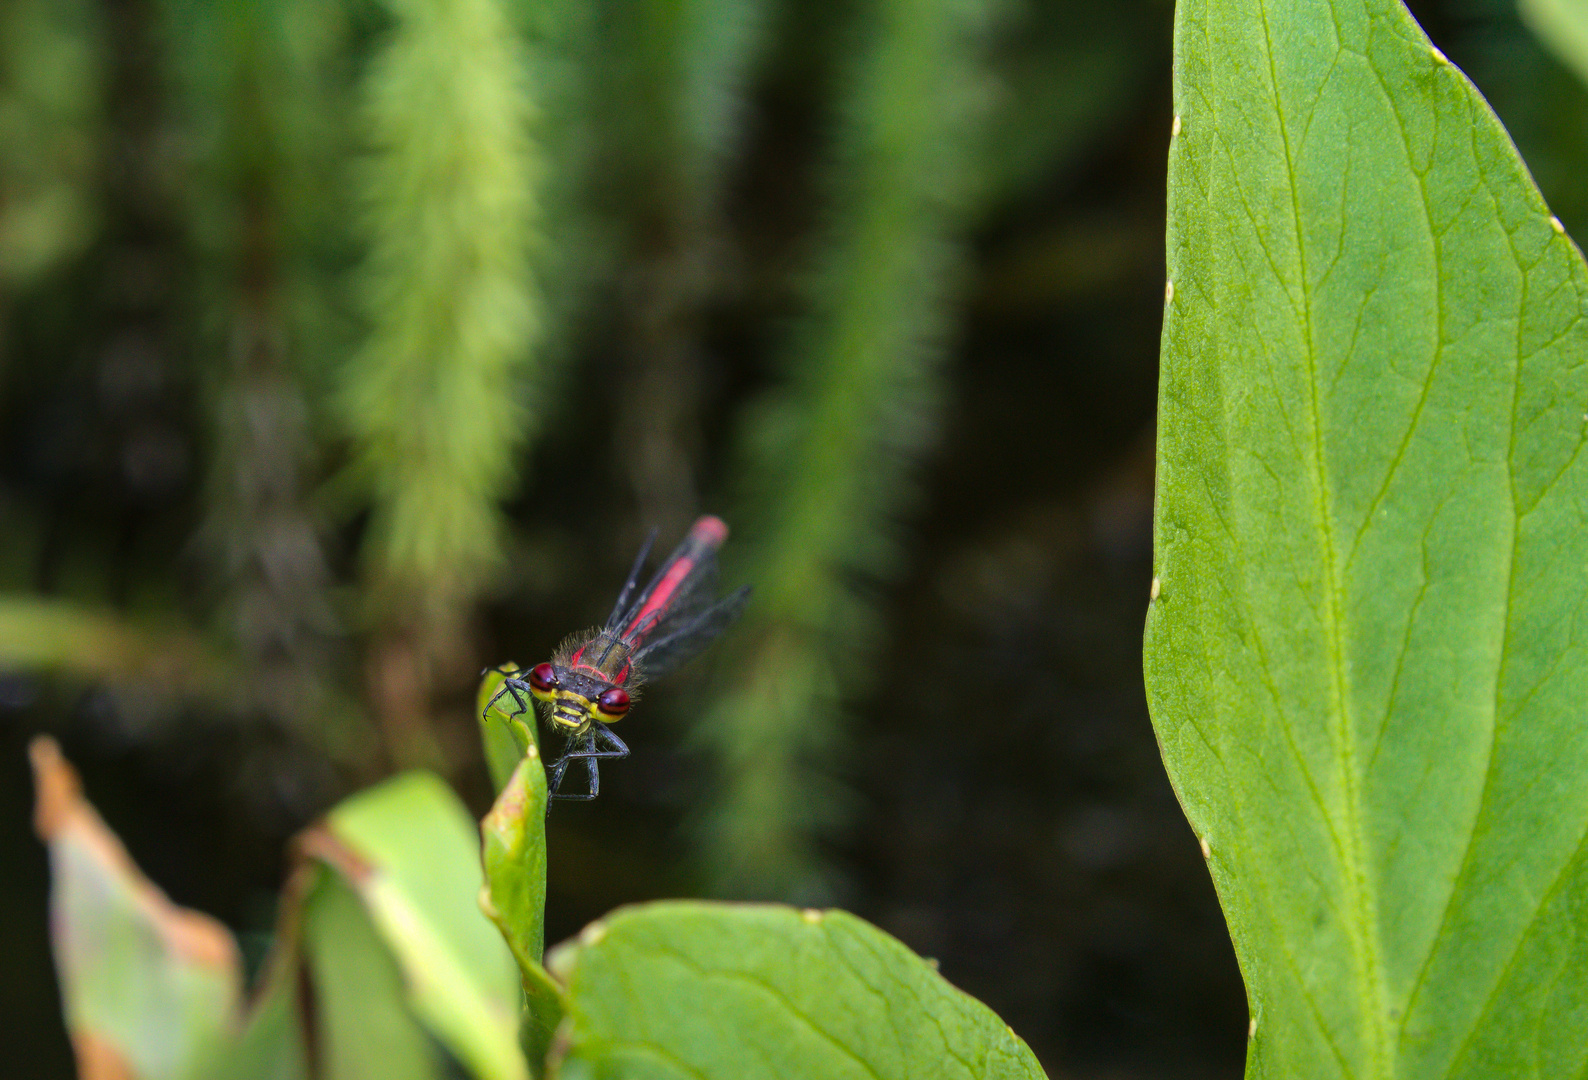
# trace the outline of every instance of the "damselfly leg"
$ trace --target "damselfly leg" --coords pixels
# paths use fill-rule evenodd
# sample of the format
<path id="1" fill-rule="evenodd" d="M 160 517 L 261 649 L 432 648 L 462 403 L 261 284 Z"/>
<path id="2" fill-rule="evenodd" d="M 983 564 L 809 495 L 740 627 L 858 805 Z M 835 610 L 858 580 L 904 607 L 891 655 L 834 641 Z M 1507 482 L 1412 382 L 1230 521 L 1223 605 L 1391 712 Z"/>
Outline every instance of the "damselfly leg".
<path id="1" fill-rule="evenodd" d="M 522 673 L 515 664 L 484 668 L 481 673 L 482 678 L 490 672 L 506 676 L 502 686 L 486 705 L 481 715 L 487 715 L 501 697 L 510 694 L 518 707 L 513 716 L 519 716 L 531 711 L 521 694 L 531 690 L 528 684 L 515 677 Z"/>
<path id="2" fill-rule="evenodd" d="M 626 744 L 605 725 L 598 721 L 593 721 L 585 734 L 570 741 L 563 754 L 552 766 L 548 798 L 579 801 L 593 800 L 599 794 L 599 781 L 598 760 L 628 757 L 630 751 Z M 568 766 L 577 759 L 585 759 L 589 781 L 588 793 L 560 793 L 560 787 Z M 605 739 L 610 749 L 601 749 L 601 739 Z"/>

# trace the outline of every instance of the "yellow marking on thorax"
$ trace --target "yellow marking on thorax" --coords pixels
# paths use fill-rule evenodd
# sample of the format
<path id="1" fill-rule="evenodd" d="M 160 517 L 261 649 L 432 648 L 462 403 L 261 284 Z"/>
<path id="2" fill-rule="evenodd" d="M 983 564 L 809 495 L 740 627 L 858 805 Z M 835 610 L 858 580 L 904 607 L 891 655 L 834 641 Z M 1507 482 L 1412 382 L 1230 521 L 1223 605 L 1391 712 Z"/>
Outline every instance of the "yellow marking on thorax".
<path id="1" fill-rule="evenodd" d="M 584 728 L 595 715 L 595 704 L 583 695 L 570 690 L 557 690 L 552 693 L 551 698 L 552 709 L 551 720 L 560 727 L 578 730 Z"/>

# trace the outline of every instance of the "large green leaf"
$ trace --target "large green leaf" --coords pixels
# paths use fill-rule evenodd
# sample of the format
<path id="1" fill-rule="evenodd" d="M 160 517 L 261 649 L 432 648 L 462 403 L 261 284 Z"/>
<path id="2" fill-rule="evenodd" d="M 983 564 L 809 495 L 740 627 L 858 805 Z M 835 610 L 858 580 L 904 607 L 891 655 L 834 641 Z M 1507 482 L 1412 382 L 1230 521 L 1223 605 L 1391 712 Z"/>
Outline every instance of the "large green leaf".
<path id="1" fill-rule="evenodd" d="M 950 985 L 898 941 L 843 911 L 800 911 L 778 906 L 666 902 L 625 909 L 586 929 L 580 940 L 553 954 L 550 964 L 567 982 L 570 1004 L 559 1077 L 686 1078 L 697 1080 L 808 1077 L 886 1079 L 911 1077 L 1034 1078 L 1044 1075 L 1027 1046 L 986 1007 Z"/>
<path id="2" fill-rule="evenodd" d="M 288 945 L 284 949 L 279 936 L 256 1000 L 241 1024 L 239 1035 L 220 1058 L 201 1074 L 204 1080 L 310 1080 L 308 1050 L 311 1039 L 302 1028 L 310 1019 L 310 1011 L 306 1006 L 295 929 L 288 928 Z M 326 1068 L 315 1080 L 341 1080 L 343 1075 Z M 319 1033 L 321 1052 L 328 1037 L 323 1029 Z M 289 894 L 287 905 L 296 906 L 296 900 Z"/>
<path id="3" fill-rule="evenodd" d="M 342 802 L 329 814 L 324 825 L 304 835 L 303 850 L 339 871 L 358 896 L 402 973 L 415 1015 L 480 1080 L 527 1080 L 528 1070 L 518 1045 L 519 993 L 512 956 L 477 904 L 483 883 L 476 827 L 455 795 L 434 775 L 418 772 L 401 775 Z"/>
<path id="4" fill-rule="evenodd" d="M 1254 1023 L 1248 1073 L 1276 1077 L 1571 1076 L 1588 1056 L 1588 724 L 1588 659 L 1582 627 L 1588 481 L 1580 455 L 1588 409 L 1588 329 L 1581 318 L 1588 275 L 1480 95 L 1430 44 L 1397 0 L 1181 0 L 1176 24 L 1175 135 L 1170 155 L 1169 273 L 1159 428 L 1156 597 L 1148 619 L 1145 667 L 1154 720 L 1172 779 L 1209 859 L 1247 982 Z"/>

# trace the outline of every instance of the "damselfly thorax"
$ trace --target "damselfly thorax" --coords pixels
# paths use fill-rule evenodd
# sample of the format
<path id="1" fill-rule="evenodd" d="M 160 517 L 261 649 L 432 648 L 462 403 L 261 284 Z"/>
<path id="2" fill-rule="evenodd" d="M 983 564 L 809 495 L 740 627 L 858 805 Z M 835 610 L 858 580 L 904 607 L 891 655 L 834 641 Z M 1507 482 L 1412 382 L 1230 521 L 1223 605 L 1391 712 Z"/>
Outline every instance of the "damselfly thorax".
<path id="1" fill-rule="evenodd" d="M 593 721 L 610 723 L 622 718 L 637 697 L 643 674 L 633 660 L 634 647 L 613 633 L 598 628 L 570 636 L 559 647 L 547 667 L 552 669 L 550 679 L 537 668 L 531 672 L 529 679 L 533 695 L 548 704 L 547 719 L 554 727 L 572 737 L 584 734 Z M 536 683 L 546 684 L 543 691 Z"/>

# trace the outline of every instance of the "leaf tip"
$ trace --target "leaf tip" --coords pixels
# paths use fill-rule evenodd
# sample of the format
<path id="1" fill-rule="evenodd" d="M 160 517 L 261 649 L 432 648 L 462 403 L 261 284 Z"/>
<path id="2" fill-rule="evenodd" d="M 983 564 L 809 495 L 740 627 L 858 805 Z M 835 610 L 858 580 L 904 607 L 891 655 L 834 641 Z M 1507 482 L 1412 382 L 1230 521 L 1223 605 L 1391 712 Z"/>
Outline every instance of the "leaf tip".
<path id="1" fill-rule="evenodd" d="M 1257 1026 L 1257 1020 L 1256 1016 L 1252 1016 L 1249 1021 L 1247 1032 L 1247 1037 L 1249 1040 L 1255 1037 Z"/>
<path id="2" fill-rule="evenodd" d="M 1182 121 L 1180 116 L 1176 114 L 1173 119 L 1171 127 L 1171 138 L 1178 137 L 1182 130 Z"/>
<path id="3" fill-rule="evenodd" d="M 1430 45 L 1430 53 L 1437 65 L 1444 66 L 1449 64 L 1448 58 L 1437 47 Z"/>
<path id="4" fill-rule="evenodd" d="M 81 802 L 81 787 L 75 770 L 65 760 L 56 741 L 48 736 L 38 736 L 29 743 L 28 753 L 35 781 L 35 831 L 41 840 L 48 842 L 59 833 L 74 809 Z"/>
<path id="5" fill-rule="evenodd" d="M 545 955 L 544 966 L 547 971 L 558 980 L 565 984 L 569 981 L 574 967 L 576 948 L 572 942 L 565 942 L 547 951 Z"/>
<path id="6" fill-rule="evenodd" d="M 136 1074 L 121 1050 L 95 1032 L 87 1030 L 77 1030 L 69 1033 L 80 1080 L 136 1080 Z"/>
<path id="7" fill-rule="evenodd" d="M 1158 577 L 1154 576 L 1151 583 L 1149 591 L 1149 601 L 1155 601 L 1159 598 L 1161 590 L 1161 583 Z"/>
<path id="8" fill-rule="evenodd" d="M 600 943 L 607 936 L 608 929 L 604 922 L 598 921 L 591 923 L 581 931 L 580 938 L 581 946 L 592 947 Z"/>
<path id="9" fill-rule="evenodd" d="M 1566 231 L 1563 223 L 1558 217 L 1552 215 L 1550 219 L 1550 223 L 1552 227 L 1557 234 L 1564 235 Z"/>
<path id="10" fill-rule="evenodd" d="M 807 908 L 802 910 L 801 915 L 802 920 L 809 924 L 818 924 L 824 919 L 824 913 L 817 909 L 811 909 Z"/>

